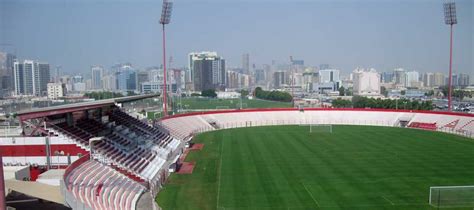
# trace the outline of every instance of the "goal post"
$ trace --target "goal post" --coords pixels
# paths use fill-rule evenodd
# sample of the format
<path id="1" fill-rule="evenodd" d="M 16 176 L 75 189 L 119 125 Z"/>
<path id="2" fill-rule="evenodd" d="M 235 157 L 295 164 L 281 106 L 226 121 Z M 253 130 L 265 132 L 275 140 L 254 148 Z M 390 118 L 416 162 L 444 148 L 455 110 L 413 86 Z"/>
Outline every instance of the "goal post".
<path id="1" fill-rule="evenodd" d="M 430 205 L 438 208 L 461 207 L 474 207 L 474 185 L 470 186 L 436 186 L 430 187 L 429 203 Z"/>
<path id="2" fill-rule="evenodd" d="M 332 125 L 328 124 L 311 124 L 309 125 L 310 129 L 310 133 L 331 133 L 333 132 L 332 127 Z"/>

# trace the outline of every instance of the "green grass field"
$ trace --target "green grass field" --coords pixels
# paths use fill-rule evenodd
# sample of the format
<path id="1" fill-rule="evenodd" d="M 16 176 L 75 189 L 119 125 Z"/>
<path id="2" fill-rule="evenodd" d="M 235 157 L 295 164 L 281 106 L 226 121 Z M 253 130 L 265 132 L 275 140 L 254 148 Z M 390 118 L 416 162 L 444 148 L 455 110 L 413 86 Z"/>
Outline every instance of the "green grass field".
<path id="1" fill-rule="evenodd" d="M 191 152 L 185 161 L 197 161 L 193 174 L 187 175 L 172 174 L 163 191 L 159 193 L 157 200 L 162 209 L 334 209 L 436 209 L 428 204 L 429 186 L 458 185 L 474 185 L 474 140 L 442 133 L 410 129 L 362 126 L 333 126 L 333 133 L 309 133 L 309 127 L 299 126 L 275 126 L 232 129 L 205 133 L 196 137 L 194 141 L 205 145 L 203 150 Z"/>
<path id="2" fill-rule="evenodd" d="M 240 107 L 240 99 L 220 99 L 198 98 L 181 98 L 182 107 L 185 109 L 235 109 Z M 278 102 L 261 100 L 253 99 L 251 100 L 246 98 L 242 100 L 243 108 L 273 108 L 292 107 L 292 104 L 288 102 Z"/>

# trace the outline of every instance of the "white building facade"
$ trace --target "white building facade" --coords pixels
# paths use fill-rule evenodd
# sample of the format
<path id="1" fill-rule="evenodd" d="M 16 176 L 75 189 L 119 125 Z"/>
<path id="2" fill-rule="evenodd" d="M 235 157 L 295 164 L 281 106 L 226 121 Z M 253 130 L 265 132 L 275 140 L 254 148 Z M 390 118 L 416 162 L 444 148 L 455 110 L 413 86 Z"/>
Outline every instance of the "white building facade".
<path id="1" fill-rule="evenodd" d="M 353 71 L 353 87 L 354 95 L 369 96 L 375 96 L 380 95 L 380 75 L 376 70 L 372 68 L 367 70 L 360 68 L 358 68 Z"/>
<path id="2" fill-rule="evenodd" d="M 65 84 L 61 83 L 48 83 L 47 86 L 47 94 L 48 98 L 53 99 L 57 99 L 65 96 L 66 94 L 66 88 Z"/>

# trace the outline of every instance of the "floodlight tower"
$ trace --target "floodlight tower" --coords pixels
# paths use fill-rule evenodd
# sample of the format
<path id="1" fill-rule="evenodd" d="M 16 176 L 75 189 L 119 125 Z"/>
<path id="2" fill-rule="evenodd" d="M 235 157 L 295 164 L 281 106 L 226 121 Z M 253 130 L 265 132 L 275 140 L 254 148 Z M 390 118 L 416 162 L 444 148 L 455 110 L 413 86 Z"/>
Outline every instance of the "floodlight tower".
<path id="1" fill-rule="evenodd" d="M 160 21 L 161 26 L 162 24 L 162 32 L 163 52 L 163 68 L 164 84 L 163 95 L 164 113 L 163 117 L 168 115 L 167 108 L 167 84 L 166 63 L 166 47 L 165 42 L 166 44 L 165 37 L 165 25 L 170 23 L 172 8 L 173 3 L 167 0 L 163 0 L 162 11 Z"/>
<path id="2" fill-rule="evenodd" d="M 452 58 L 453 38 L 453 25 L 457 24 L 456 10 L 455 3 L 454 1 L 449 0 L 444 3 L 444 8 L 445 24 L 450 25 L 450 55 L 449 68 L 448 95 L 448 111 L 452 111 L 452 98 L 451 100 L 452 94 Z"/>
<path id="3" fill-rule="evenodd" d="M 290 55 L 290 65 L 291 77 L 291 81 L 290 83 L 291 87 L 291 91 L 292 101 L 294 104 L 294 75 L 293 56 Z"/>

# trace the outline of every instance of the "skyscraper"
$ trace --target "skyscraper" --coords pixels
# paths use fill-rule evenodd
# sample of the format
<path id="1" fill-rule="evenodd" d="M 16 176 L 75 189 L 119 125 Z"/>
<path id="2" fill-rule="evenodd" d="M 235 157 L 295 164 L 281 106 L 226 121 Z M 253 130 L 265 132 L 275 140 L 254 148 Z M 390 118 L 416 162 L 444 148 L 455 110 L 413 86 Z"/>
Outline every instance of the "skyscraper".
<path id="1" fill-rule="evenodd" d="M 92 75 L 91 81 L 91 85 L 92 89 L 102 89 L 103 87 L 103 81 L 104 69 L 100 66 L 92 66 L 91 69 L 91 77 Z"/>
<path id="2" fill-rule="evenodd" d="M 42 96 L 47 94 L 47 84 L 51 81 L 50 66 L 48 63 L 38 63 L 38 71 L 37 76 L 39 81 L 37 82 L 38 86 L 35 87 L 35 91 L 37 96 Z"/>
<path id="3" fill-rule="evenodd" d="M 279 88 L 283 87 L 283 84 L 285 84 L 285 72 L 283 71 L 276 71 L 275 73 L 274 71 L 273 78 L 273 88 Z"/>
<path id="4" fill-rule="evenodd" d="M 14 64 L 14 70 L 13 74 L 14 78 L 14 85 L 15 95 L 32 95 L 41 96 L 46 94 L 47 90 L 47 84 L 50 80 L 50 67 L 48 63 L 41 63 L 31 60 L 24 60 L 23 62 L 15 61 Z"/>
<path id="5" fill-rule="evenodd" d="M 394 69 L 394 81 L 395 85 L 403 87 L 405 87 L 406 83 L 406 73 L 404 69 L 402 68 L 396 68 L 398 69 Z"/>
<path id="6" fill-rule="evenodd" d="M 210 53 L 206 52 L 201 52 L 203 53 L 193 54 L 196 55 L 192 57 L 192 70 L 191 70 L 193 77 L 194 91 L 200 91 L 210 89 L 224 89 L 226 84 L 226 80 L 225 59 L 216 55 L 218 54 L 214 52 Z"/>
<path id="7" fill-rule="evenodd" d="M 194 60 L 202 59 L 204 57 L 217 57 L 217 52 L 203 51 L 201 52 L 192 52 L 188 54 L 188 67 L 185 78 L 186 79 L 186 83 L 191 83 L 192 85 L 194 78 Z"/>
<path id="8" fill-rule="evenodd" d="M 5 94 L 14 89 L 13 74 L 14 61 L 16 58 L 16 56 L 12 54 L 3 52 L 0 52 L 0 88 L 3 96 L 3 94 Z"/>
<path id="9" fill-rule="evenodd" d="M 246 74 L 250 74 L 250 66 L 249 55 L 250 54 L 246 53 L 242 55 L 242 67 L 243 71 L 242 73 Z"/>
<path id="10" fill-rule="evenodd" d="M 319 75 L 320 83 L 337 82 L 341 81 L 340 80 L 340 76 L 339 78 L 340 72 L 340 71 L 336 69 L 324 69 L 326 70 L 321 70 L 319 71 Z"/>
<path id="11" fill-rule="evenodd" d="M 407 73 L 406 71 L 405 82 L 405 87 L 419 87 L 419 72 L 415 71 L 408 71 Z"/>
<path id="12" fill-rule="evenodd" d="M 446 83 L 446 78 L 444 74 L 442 73 L 434 73 L 434 81 L 433 86 L 435 87 L 444 86 Z"/>
<path id="13" fill-rule="evenodd" d="M 434 85 L 434 74 L 429 72 L 422 74 L 422 80 L 425 87 L 433 87 Z"/>
<path id="14" fill-rule="evenodd" d="M 381 82 L 386 83 L 394 82 L 393 81 L 394 77 L 394 73 L 392 72 L 383 72 L 381 75 Z"/>
<path id="15" fill-rule="evenodd" d="M 26 94 L 25 87 L 25 78 L 29 75 L 25 75 L 25 73 L 24 64 L 20 62 L 16 61 L 14 63 L 14 87 L 15 95 L 21 95 Z"/>
<path id="16" fill-rule="evenodd" d="M 129 65 L 126 64 L 121 66 L 119 70 L 116 74 L 116 81 L 117 89 L 121 91 L 133 91 L 137 90 L 137 78 L 136 71 L 131 67 L 133 66 Z"/>
<path id="17" fill-rule="evenodd" d="M 468 74 L 465 74 L 461 73 L 460 75 L 459 73 L 458 80 L 458 85 L 461 87 L 465 87 L 470 85 L 470 78 Z"/>

